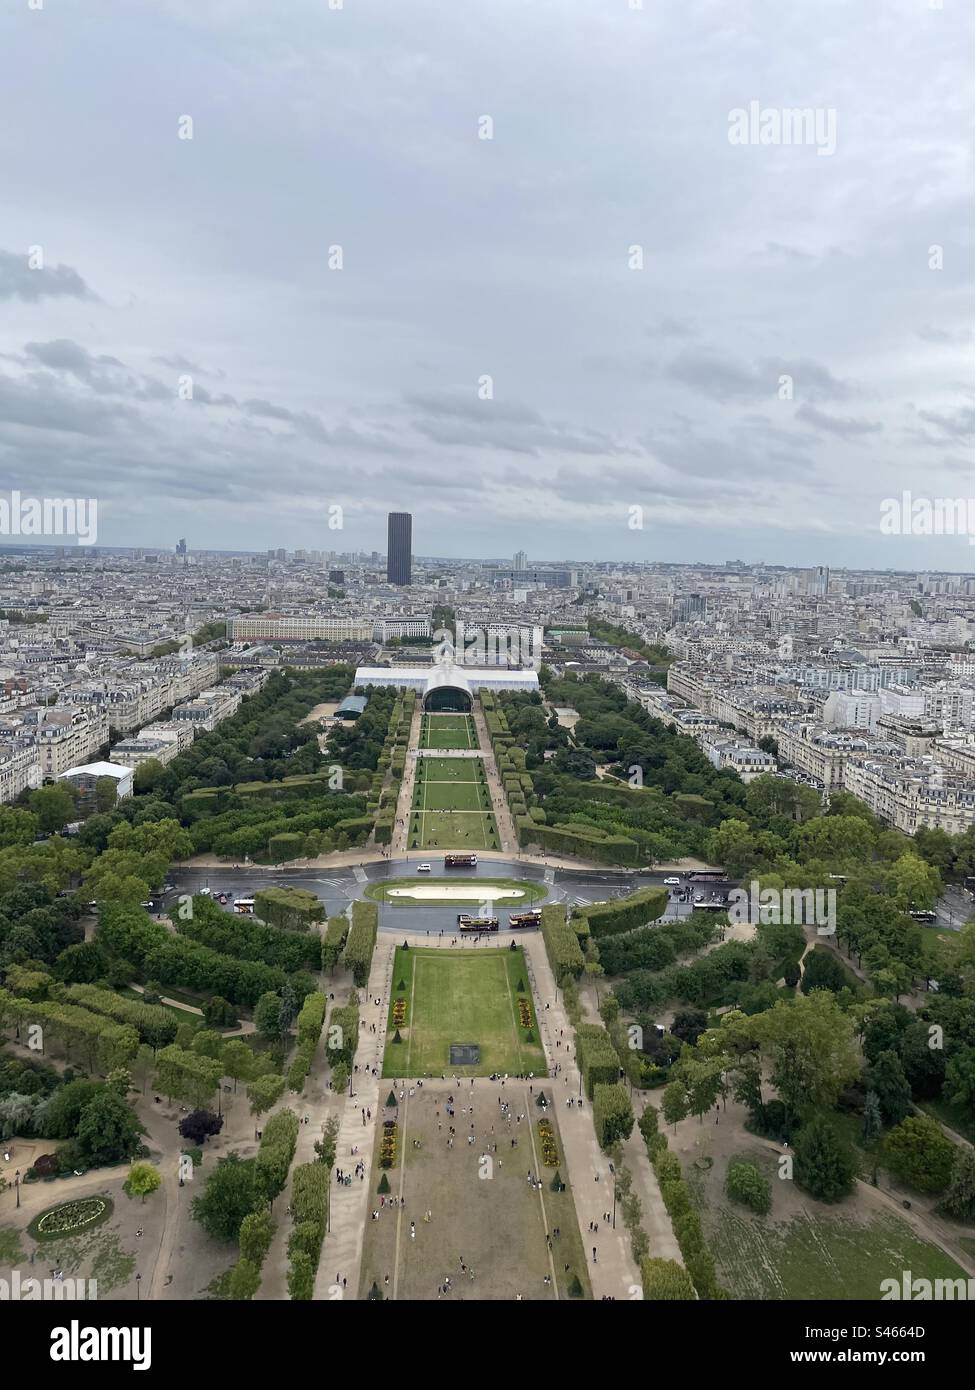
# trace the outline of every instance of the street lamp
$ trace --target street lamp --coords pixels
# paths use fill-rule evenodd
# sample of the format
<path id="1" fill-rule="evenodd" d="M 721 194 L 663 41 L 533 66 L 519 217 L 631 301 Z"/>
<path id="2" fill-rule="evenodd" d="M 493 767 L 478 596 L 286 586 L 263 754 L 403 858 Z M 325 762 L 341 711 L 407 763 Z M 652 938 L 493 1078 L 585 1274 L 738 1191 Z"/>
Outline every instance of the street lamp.
<path id="1" fill-rule="evenodd" d="M 137 1297 L 137 1301 L 141 1301 L 141 1280 L 142 1276 L 141 1273 L 137 1273 L 135 1277 L 136 1279 Z"/>
<path id="2" fill-rule="evenodd" d="M 20 1208 L 20 1197 L 19 1193 L 20 1181 L 20 1171 L 18 1168 L 15 1172 L 15 1183 L 16 1203 L 16 1207 Z"/>

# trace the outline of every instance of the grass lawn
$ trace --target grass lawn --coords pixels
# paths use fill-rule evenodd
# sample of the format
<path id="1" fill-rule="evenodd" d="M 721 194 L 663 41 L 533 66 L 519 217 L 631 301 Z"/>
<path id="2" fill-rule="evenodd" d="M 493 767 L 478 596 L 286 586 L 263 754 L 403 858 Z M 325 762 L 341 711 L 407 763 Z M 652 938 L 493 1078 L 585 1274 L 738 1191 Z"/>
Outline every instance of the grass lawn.
<path id="1" fill-rule="evenodd" d="M 431 780 L 436 781 L 478 782 L 486 780 L 483 764 L 481 758 L 467 758 L 463 759 L 453 758 L 426 757 L 417 760 L 417 781 Z"/>
<path id="2" fill-rule="evenodd" d="M 477 748 L 478 744 L 473 719 L 462 715 L 434 715 L 426 714 L 424 718 L 420 744 L 421 748 L 470 749 Z"/>
<path id="3" fill-rule="evenodd" d="M 493 816 L 486 812 L 443 810 L 415 811 L 411 813 L 409 849 L 426 849 L 467 850 L 471 851 L 499 849 L 499 840 Z"/>
<path id="4" fill-rule="evenodd" d="M 396 950 L 383 1073 L 387 1078 L 448 1075 L 481 1076 L 495 1073 L 546 1075 L 544 1055 L 540 1042 L 523 952 L 477 947 L 458 951 L 401 947 Z M 469 1068 L 449 1064 L 449 1048 L 451 1043 L 476 1043 L 480 1049 L 480 1063 Z M 397 1030 L 393 1020 L 398 1001 L 405 1001 L 405 1024 L 399 1025 L 400 1043 L 392 1042 Z M 517 1001 L 526 1002 L 531 1012 L 529 1028 L 522 1025 Z M 526 986 L 519 993 L 518 982 Z"/>
<path id="5" fill-rule="evenodd" d="M 532 881 L 503 878 L 487 878 L 441 877 L 422 875 L 394 878 L 370 884 L 365 888 L 364 897 L 393 906 L 397 905 L 414 907 L 422 905 L 466 907 L 486 901 L 485 889 L 492 889 L 491 900 L 494 905 L 518 909 L 526 909 L 547 896 L 547 889 L 544 884 Z M 416 898 L 388 896 L 388 889 L 421 887 L 428 890 L 442 887 L 451 889 L 452 893 L 439 899 L 435 897 Z M 453 895 L 459 889 L 469 889 L 469 893 L 462 897 Z"/>
<path id="6" fill-rule="evenodd" d="M 901 1277 L 902 1270 L 909 1269 L 916 1278 L 960 1278 L 965 1274 L 945 1252 L 919 1238 L 908 1224 L 889 1211 L 879 1211 L 854 1197 L 834 1209 L 811 1200 L 791 1183 L 777 1180 L 775 1157 L 763 1149 L 749 1146 L 745 1135 L 740 1156 L 757 1164 L 772 1182 L 772 1208 L 769 1216 L 759 1217 L 726 1197 L 723 1187 L 726 1164 L 719 1161 L 706 1173 L 687 1163 L 684 1171 L 700 1209 L 708 1244 L 716 1261 L 719 1281 L 735 1299 L 827 1300 L 880 1300 L 882 1279 Z"/>
<path id="7" fill-rule="evenodd" d="M 441 782 L 428 779 L 417 785 L 413 811 L 420 813 L 433 810 L 481 811 L 490 810 L 490 800 L 483 783 L 474 782 Z"/>

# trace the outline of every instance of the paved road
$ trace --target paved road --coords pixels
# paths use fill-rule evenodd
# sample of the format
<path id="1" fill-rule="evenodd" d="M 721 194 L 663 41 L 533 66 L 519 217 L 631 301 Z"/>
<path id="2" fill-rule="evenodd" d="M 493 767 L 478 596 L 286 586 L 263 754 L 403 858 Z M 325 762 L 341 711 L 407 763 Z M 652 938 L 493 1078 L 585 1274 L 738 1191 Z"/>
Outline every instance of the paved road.
<path id="1" fill-rule="evenodd" d="M 363 897 L 366 886 L 394 878 L 414 876 L 419 862 L 430 862 L 436 874 L 442 873 L 442 856 L 427 852 L 389 861 L 343 866 L 331 870 L 319 868 L 274 869 L 263 866 L 174 869 L 169 876 L 178 893 L 197 892 L 206 885 L 215 894 L 228 891 L 236 896 L 249 896 L 267 884 L 298 887 L 317 894 L 330 916 L 345 910 L 349 901 Z M 480 856 L 476 868 L 458 871 L 458 878 L 515 878 L 537 883 L 547 889 L 545 901 L 579 905 L 626 895 L 646 886 L 661 886 L 664 874 L 638 874 L 627 871 L 559 868 L 511 859 Z M 454 928 L 457 908 L 448 905 L 407 907 L 380 903 L 380 929 L 392 932 L 421 932 Z M 670 901 L 665 917 L 686 916 L 692 909 L 691 905 Z"/>

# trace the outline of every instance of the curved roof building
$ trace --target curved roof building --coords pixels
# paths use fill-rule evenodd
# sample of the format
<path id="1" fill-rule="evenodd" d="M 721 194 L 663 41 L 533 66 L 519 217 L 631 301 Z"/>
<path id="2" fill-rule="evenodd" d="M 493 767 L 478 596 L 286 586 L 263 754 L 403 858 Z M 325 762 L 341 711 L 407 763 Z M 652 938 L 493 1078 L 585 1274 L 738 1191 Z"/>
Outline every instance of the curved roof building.
<path id="1" fill-rule="evenodd" d="M 478 688 L 530 692 L 539 690 L 537 673 L 533 670 L 510 670 L 494 667 L 470 667 L 457 665 L 452 662 L 437 662 L 430 666 L 416 667 L 358 667 L 355 674 L 355 687 L 375 686 L 414 689 L 419 693 L 424 710 L 433 711 L 469 712 Z"/>

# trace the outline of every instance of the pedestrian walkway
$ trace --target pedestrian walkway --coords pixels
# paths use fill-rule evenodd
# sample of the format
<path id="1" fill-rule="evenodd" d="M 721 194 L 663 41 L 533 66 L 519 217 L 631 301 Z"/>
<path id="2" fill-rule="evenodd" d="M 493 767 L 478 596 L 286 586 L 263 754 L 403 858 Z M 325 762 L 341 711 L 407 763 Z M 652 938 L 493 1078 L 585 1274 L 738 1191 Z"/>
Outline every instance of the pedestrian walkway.
<path id="1" fill-rule="evenodd" d="M 416 775 L 417 749 L 421 739 L 423 715 L 422 705 L 419 699 L 414 706 L 407 746 L 407 753 L 397 801 L 394 825 L 390 843 L 390 859 L 408 854 L 410 825 Z"/>
<path id="2" fill-rule="evenodd" d="M 550 1076 L 557 1065 L 563 1068 L 550 1085 L 583 1246 L 587 1253 L 588 1271 L 594 1299 L 631 1299 L 641 1287 L 640 1274 L 630 1250 L 629 1236 L 617 1210 L 616 1229 L 605 1221 L 614 1204 L 613 1177 L 609 1170 L 609 1161 L 598 1145 L 592 1120 L 591 1105 L 583 1090 L 581 1075 L 575 1061 L 574 1035 L 539 933 L 524 939 L 526 964 L 535 999 L 537 1015 Z M 591 1224 L 598 1228 L 593 1234 Z"/>
<path id="3" fill-rule="evenodd" d="M 367 989 L 359 991 L 360 1037 L 354 1062 L 360 1069 L 352 1074 L 351 1093 L 345 1098 L 336 1145 L 336 1167 L 352 1173 L 358 1163 L 364 1164 L 364 1178 L 353 1177 L 351 1186 L 339 1186 L 333 1170 L 330 1200 L 330 1218 L 313 1295 L 316 1300 L 334 1298 L 336 1286 L 342 1289 L 341 1297 L 355 1299 L 358 1295 L 364 1234 L 368 1214 L 373 1157 L 378 1125 L 382 1063 L 394 952 L 391 941 L 380 937 L 374 951 Z M 376 1024 L 376 1033 L 371 1032 L 371 1024 Z"/>
<path id="4" fill-rule="evenodd" d="M 633 1178 L 633 1191 L 640 1199 L 642 1210 L 641 1224 L 650 1241 L 650 1253 L 653 1258 L 672 1259 L 683 1265 L 683 1257 L 673 1231 L 671 1219 L 664 1204 L 658 1180 L 651 1164 L 638 1122 L 645 1108 L 651 1101 L 649 1097 L 630 1091 L 636 1122 L 629 1137 L 623 1144 L 623 1161 Z M 579 991 L 585 1022 L 602 1025 L 595 1002 L 589 990 L 584 987 Z"/>
<path id="5" fill-rule="evenodd" d="M 480 751 L 483 756 L 488 788 L 502 852 L 518 853 L 518 838 L 514 822 L 500 777 L 485 720 L 479 702 L 474 702 L 473 713 Z"/>

